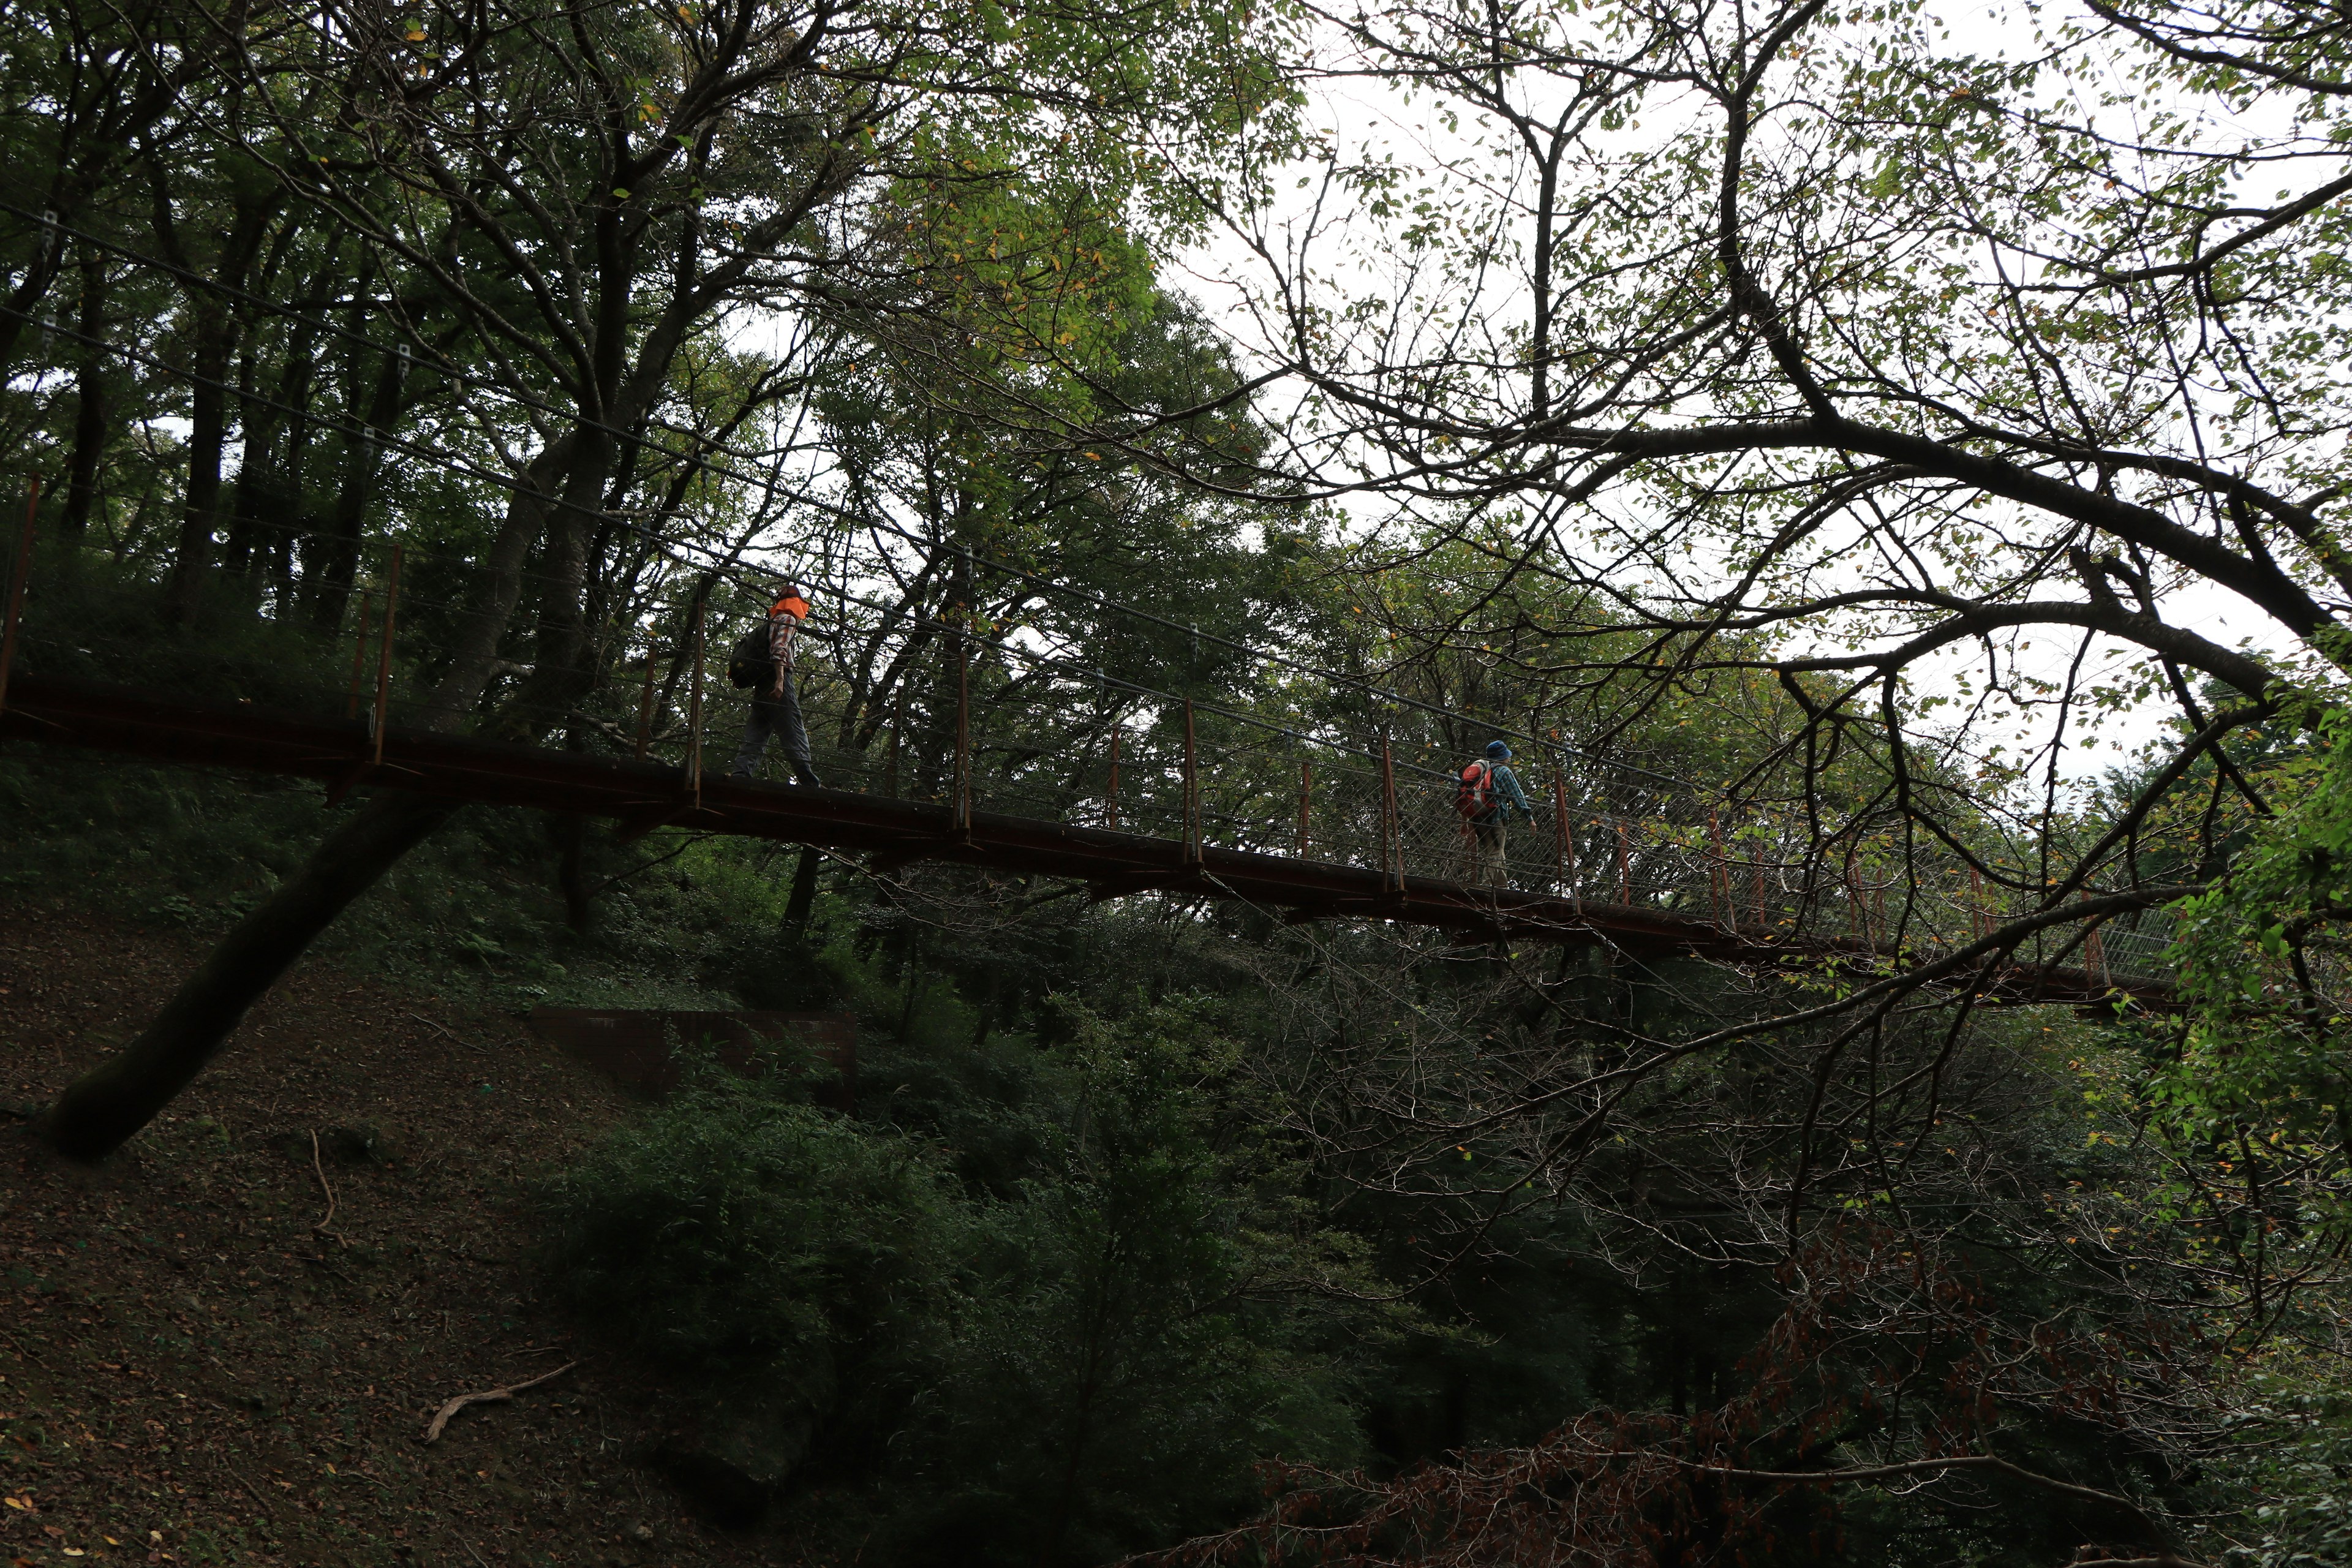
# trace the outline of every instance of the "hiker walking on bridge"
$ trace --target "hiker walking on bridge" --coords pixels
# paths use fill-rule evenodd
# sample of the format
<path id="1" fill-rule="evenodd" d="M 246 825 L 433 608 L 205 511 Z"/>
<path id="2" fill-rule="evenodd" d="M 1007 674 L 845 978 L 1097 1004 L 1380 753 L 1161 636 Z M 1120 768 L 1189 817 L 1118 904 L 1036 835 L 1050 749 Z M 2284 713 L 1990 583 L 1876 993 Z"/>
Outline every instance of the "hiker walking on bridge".
<path id="1" fill-rule="evenodd" d="M 793 643 L 811 609 L 797 583 L 780 584 L 777 597 L 763 624 L 739 641 L 729 660 L 731 683 L 752 690 L 751 710 L 740 747 L 730 771 L 732 777 L 757 777 L 771 734 L 777 738 L 796 781 L 803 786 L 819 786 L 793 681 Z"/>
<path id="2" fill-rule="evenodd" d="M 1461 770 L 1455 808 L 1466 819 L 1475 837 L 1478 864 L 1475 880 L 1478 885 L 1507 888 L 1507 827 L 1509 813 L 1515 810 L 1528 822 L 1533 822 L 1533 809 L 1507 763 L 1512 753 L 1506 742 L 1496 738 L 1488 744 L 1484 760 L 1475 761 Z"/>

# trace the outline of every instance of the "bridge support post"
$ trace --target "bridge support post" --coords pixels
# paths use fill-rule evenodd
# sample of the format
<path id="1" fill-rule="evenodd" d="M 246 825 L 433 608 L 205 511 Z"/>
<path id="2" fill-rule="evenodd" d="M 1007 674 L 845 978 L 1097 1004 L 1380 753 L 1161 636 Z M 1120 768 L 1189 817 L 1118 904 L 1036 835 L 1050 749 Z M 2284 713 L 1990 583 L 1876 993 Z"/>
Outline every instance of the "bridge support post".
<path id="1" fill-rule="evenodd" d="M 704 653 L 707 602 L 698 602 L 693 637 L 693 674 L 689 710 L 687 782 L 694 807 L 699 809 L 705 668 Z"/>
<path id="2" fill-rule="evenodd" d="M 1299 796 L 1296 854 L 1298 858 L 1306 858 L 1309 851 L 1312 773 L 1311 760 L 1302 757 L 1300 764 Z"/>
<path id="3" fill-rule="evenodd" d="M 37 478 L 29 486 L 25 522 L 11 579 L 4 628 L 0 628 L 0 711 L 5 711 L 8 679 L 17 640 L 22 605 L 32 561 L 36 521 L 40 488 Z"/>
<path id="4" fill-rule="evenodd" d="M 650 638 L 646 659 L 646 667 L 640 701 L 634 754 L 635 760 L 644 761 L 649 742 L 655 689 L 654 680 L 656 660 L 656 649 Z"/>
<path id="5" fill-rule="evenodd" d="M 885 793 L 887 797 L 895 799 L 900 796 L 900 762 L 903 732 L 906 725 L 906 699 L 903 687 L 894 700 L 888 745 L 885 764 Z"/>
<path id="6" fill-rule="evenodd" d="M 365 660 L 368 645 L 373 595 L 363 591 L 360 595 L 352 665 L 347 700 L 345 718 L 352 721 L 357 719 L 365 670 Z"/>
<path id="7" fill-rule="evenodd" d="M 1727 933 L 1737 928 L 1737 911 L 1730 886 L 1730 875 L 1722 840 L 1717 808 L 1709 807 L 1709 879 L 1711 900 L 1719 928 Z"/>
<path id="8" fill-rule="evenodd" d="M 1382 870 L 1391 874 L 1393 890 L 1402 895 L 1406 880 L 1396 796 L 1391 743 L 1384 738 L 1381 752 L 1382 780 L 1381 841 Z"/>
<path id="9" fill-rule="evenodd" d="M 2084 945 L 2084 971 L 2091 984 L 2104 987 L 2112 984 L 2104 952 L 2103 926 L 2095 921 L 2086 931 Z M 2087 886 L 2078 891 L 2078 899 L 2087 900 L 2094 895 Z"/>
<path id="10" fill-rule="evenodd" d="M 1194 704 L 1191 698 L 1184 700 L 1183 768 L 1183 821 L 1185 858 L 1188 864 L 1198 865 L 1202 859 L 1202 839 L 1195 746 Z"/>
<path id="11" fill-rule="evenodd" d="M 954 828 L 959 834 L 968 834 L 971 826 L 969 658 L 960 624 L 954 637 L 957 665 L 958 700 L 951 816 Z"/>
<path id="12" fill-rule="evenodd" d="M 1574 844 L 1567 808 L 1564 773 L 1555 770 L 1553 795 L 1556 848 L 1556 877 L 1560 893 L 1570 899 L 1578 914 L 1582 913 L 1576 883 L 1576 867 Z"/>
<path id="13" fill-rule="evenodd" d="M 389 686 L 403 554 L 403 545 L 396 542 L 392 553 L 382 632 L 374 711 L 373 766 L 382 766 L 388 728 Z"/>

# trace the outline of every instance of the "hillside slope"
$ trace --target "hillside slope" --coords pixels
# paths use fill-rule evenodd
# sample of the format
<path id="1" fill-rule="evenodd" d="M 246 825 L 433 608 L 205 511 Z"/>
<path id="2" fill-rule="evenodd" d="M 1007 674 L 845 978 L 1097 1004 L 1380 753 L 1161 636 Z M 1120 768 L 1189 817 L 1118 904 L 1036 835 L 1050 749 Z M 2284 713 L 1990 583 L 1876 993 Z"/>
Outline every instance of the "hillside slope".
<path id="1" fill-rule="evenodd" d="M 154 1127 L 98 1172 L 60 1165 L 22 1135 L 22 1118 L 136 1026 L 192 960 L 184 942 L 44 906 L 0 909 L 0 1563 L 46 1564 L 90 1560 L 287 1564 L 738 1563 L 793 1554 L 708 1528 L 642 1458 L 691 1442 L 692 1411 L 653 1381 L 573 1339 L 574 1328 L 534 1298 L 528 1273 L 528 1184 L 615 1121 L 624 1106 L 602 1080 L 530 1039 L 509 1017 L 476 1016 L 312 962 L 258 1007 L 222 1061 Z M 455 1395 L 511 1384 L 576 1361 L 577 1365 L 507 1403 L 467 1407 L 430 1448 L 419 1439 L 433 1409 Z"/>

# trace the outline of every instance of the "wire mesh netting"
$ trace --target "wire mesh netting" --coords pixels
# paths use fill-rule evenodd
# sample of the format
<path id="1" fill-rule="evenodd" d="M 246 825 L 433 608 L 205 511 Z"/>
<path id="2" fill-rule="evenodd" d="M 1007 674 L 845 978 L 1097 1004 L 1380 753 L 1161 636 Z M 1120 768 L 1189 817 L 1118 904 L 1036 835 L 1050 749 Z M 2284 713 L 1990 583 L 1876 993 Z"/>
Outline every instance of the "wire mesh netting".
<path id="1" fill-rule="evenodd" d="M 1701 786 L 1632 763 L 1557 747 L 1510 762 L 1527 809 L 1465 816 L 1458 758 L 1365 693 L 1331 689 L 1272 710 L 1244 696 L 1187 699 L 1089 670 L 1010 636 L 984 636 L 952 620 L 845 615 L 802 637 L 793 679 L 815 773 L 826 788 L 1380 871 L 1386 877 L 1550 895 L 1583 909 L 1659 918 L 1764 948 L 1792 942 L 1918 958 L 1958 950 L 2050 900 L 2040 880 L 1940 845 L 1925 848 L 1864 810 L 1825 817 L 1819 803 Z M 136 574 L 59 563 L 25 605 L 15 668 L 26 674 L 135 684 L 143 691 L 373 727 L 463 728 L 486 709 L 533 704 L 531 649 L 515 647 L 488 701 L 452 712 L 435 695 L 449 627 L 467 614 L 480 568 L 467 555 L 355 544 L 331 630 L 312 601 L 291 603 L 257 574 L 223 578 L 199 626 L 167 626 L 160 589 Z M 576 752 L 646 759 L 708 776 L 733 767 L 754 695 L 727 682 L 727 648 L 766 608 L 723 582 L 658 625 L 627 627 L 585 661 L 618 674 L 548 700 L 523 728 Z M 2154 910 L 2092 928 L 2060 923 L 2015 950 L 2014 958 L 2123 981 L 2157 974 L 2168 933 Z M 781 781 L 791 776 L 779 746 L 766 745 L 752 766 Z"/>

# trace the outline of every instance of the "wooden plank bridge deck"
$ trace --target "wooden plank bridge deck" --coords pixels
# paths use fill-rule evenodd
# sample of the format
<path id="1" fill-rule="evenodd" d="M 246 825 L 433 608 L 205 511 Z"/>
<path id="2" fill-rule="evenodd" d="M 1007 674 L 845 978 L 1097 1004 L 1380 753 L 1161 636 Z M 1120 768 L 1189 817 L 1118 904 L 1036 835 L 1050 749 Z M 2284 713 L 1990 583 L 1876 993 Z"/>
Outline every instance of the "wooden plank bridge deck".
<path id="1" fill-rule="evenodd" d="M 304 718 L 237 704 L 173 699 L 17 671 L 6 690 L 0 741 L 96 749 L 166 763 L 221 767 L 319 780 L 333 798 L 359 786 L 396 788 L 444 798 L 611 818 L 625 839 L 664 826 L 818 846 L 886 871 L 924 859 L 953 862 L 1006 874 L 1079 879 L 1099 899 L 1153 891 L 1248 903 L 1292 922 L 1361 918 L 1440 928 L 1468 941 L 1603 943 L 1639 961 L 1682 954 L 1749 965 L 1885 964 L 1890 958 L 1861 938 L 1804 935 L 1663 908 L 1475 886 L 1423 875 L 1216 846 L 841 789 L 801 787 L 707 775 L 674 763 L 620 759 L 388 726 L 379 749 L 369 721 Z M 1940 984 L 1973 986 L 2001 1001 L 2092 1004 L 2124 998 L 2161 1007 L 2169 995 L 2162 977 L 2097 974 L 2081 968 L 2011 963 L 1993 975 L 1955 966 Z"/>

